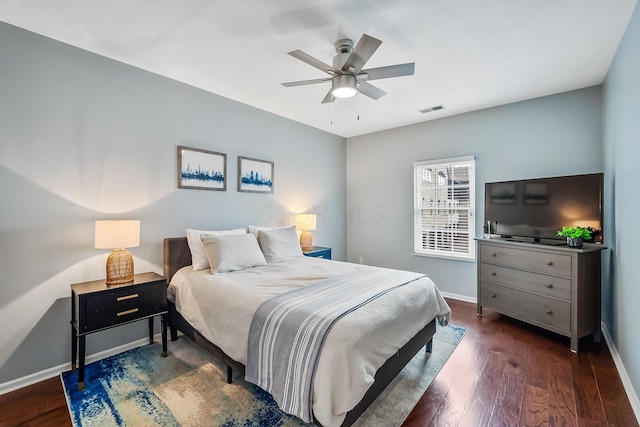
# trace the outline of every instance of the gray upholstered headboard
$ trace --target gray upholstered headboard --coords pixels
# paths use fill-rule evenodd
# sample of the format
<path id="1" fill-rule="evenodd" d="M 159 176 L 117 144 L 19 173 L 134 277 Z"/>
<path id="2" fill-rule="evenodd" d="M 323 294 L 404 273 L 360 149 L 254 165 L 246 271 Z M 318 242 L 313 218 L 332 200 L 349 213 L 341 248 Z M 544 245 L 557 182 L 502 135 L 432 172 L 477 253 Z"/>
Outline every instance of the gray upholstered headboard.
<path id="1" fill-rule="evenodd" d="M 181 237 L 177 238 L 165 238 L 163 241 L 163 274 L 167 279 L 168 283 L 177 270 L 192 263 L 191 254 L 186 237 Z"/>

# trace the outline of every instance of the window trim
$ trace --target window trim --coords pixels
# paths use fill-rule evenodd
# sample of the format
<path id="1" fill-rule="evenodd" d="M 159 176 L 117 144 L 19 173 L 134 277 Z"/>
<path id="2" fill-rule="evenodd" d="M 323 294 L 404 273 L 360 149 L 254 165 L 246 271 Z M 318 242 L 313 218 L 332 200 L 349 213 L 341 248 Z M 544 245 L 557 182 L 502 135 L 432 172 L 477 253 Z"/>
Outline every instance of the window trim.
<path id="1" fill-rule="evenodd" d="M 460 261 L 472 262 L 476 262 L 475 230 L 476 226 L 476 210 L 475 155 L 457 157 L 413 162 L 414 196 L 413 248 L 413 255 Z M 427 166 L 441 166 L 439 167 L 454 166 L 461 163 L 470 163 L 470 169 L 472 173 L 469 178 L 469 203 L 468 212 L 469 216 L 468 225 L 468 252 L 462 254 L 434 249 L 421 249 L 422 245 L 422 239 L 417 237 L 422 234 L 423 229 L 422 224 L 422 212 L 423 208 L 422 191 L 422 173 L 418 174 L 418 168 L 423 168 Z M 431 176 L 436 177 L 437 173 Z"/>

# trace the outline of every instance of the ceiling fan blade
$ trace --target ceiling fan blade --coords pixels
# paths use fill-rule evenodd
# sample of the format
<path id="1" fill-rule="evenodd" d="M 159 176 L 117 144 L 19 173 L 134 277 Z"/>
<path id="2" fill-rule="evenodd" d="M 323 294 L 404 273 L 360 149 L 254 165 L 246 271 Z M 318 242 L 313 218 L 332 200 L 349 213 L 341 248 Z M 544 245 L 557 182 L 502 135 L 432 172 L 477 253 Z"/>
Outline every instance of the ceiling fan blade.
<path id="1" fill-rule="evenodd" d="M 400 64 L 375 68 L 368 69 L 360 71 L 359 79 L 367 75 L 362 79 L 368 81 L 402 76 L 413 75 L 415 67 L 415 63 L 406 63 L 404 64 Z"/>
<path id="2" fill-rule="evenodd" d="M 320 70 L 332 75 L 339 73 L 339 70 L 338 70 L 332 66 L 325 63 L 299 50 L 293 51 L 288 53 L 288 54 Z"/>
<path id="3" fill-rule="evenodd" d="M 342 71 L 351 72 L 357 75 L 380 45 L 382 42 L 364 33 L 363 35 L 353 49 L 342 68 Z"/>
<path id="4" fill-rule="evenodd" d="M 387 93 L 377 87 L 366 82 L 360 82 L 359 85 L 359 89 L 358 89 L 360 93 L 369 97 L 375 100 L 379 99 Z"/>
<path id="5" fill-rule="evenodd" d="M 325 97 L 322 102 L 323 104 L 325 103 L 329 103 L 333 102 L 334 99 L 332 95 L 332 90 L 329 90 L 329 91 Z"/>
<path id="6" fill-rule="evenodd" d="M 290 87 L 306 85 L 322 83 L 329 81 L 331 81 L 332 77 L 329 77 L 325 78 L 319 79 L 305 80 L 303 81 L 287 82 L 281 84 L 286 87 Z"/>

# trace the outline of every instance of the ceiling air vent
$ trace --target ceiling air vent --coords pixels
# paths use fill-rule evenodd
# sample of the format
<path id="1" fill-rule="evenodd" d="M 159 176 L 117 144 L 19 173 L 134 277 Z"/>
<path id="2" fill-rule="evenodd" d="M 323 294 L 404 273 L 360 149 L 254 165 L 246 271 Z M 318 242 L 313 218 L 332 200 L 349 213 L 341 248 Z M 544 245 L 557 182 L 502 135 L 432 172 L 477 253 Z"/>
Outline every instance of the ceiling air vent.
<path id="1" fill-rule="evenodd" d="M 444 106 L 442 105 L 438 105 L 433 107 L 420 110 L 418 111 L 424 114 L 425 113 L 433 112 L 434 111 L 438 111 L 444 109 Z"/>

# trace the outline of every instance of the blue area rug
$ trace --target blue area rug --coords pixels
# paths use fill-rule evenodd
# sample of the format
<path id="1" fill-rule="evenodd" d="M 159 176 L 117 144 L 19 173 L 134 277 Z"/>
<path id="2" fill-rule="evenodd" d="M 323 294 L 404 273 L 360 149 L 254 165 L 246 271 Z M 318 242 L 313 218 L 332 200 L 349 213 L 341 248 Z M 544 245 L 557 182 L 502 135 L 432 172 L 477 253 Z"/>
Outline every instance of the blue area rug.
<path id="1" fill-rule="evenodd" d="M 61 374 L 73 426 L 230 426 L 306 426 L 300 420 L 281 412 L 269 394 L 237 377 L 232 384 L 226 384 L 226 369 L 223 364 L 183 336 L 177 341 L 169 343 L 169 357 L 162 358 L 159 344 L 143 346 L 87 365 L 85 369 L 85 390 L 77 390 L 77 373 L 68 371 Z M 450 325 L 437 328 L 431 355 L 421 350 L 354 425 L 358 426 L 400 426 L 466 333 L 466 328 Z"/>

